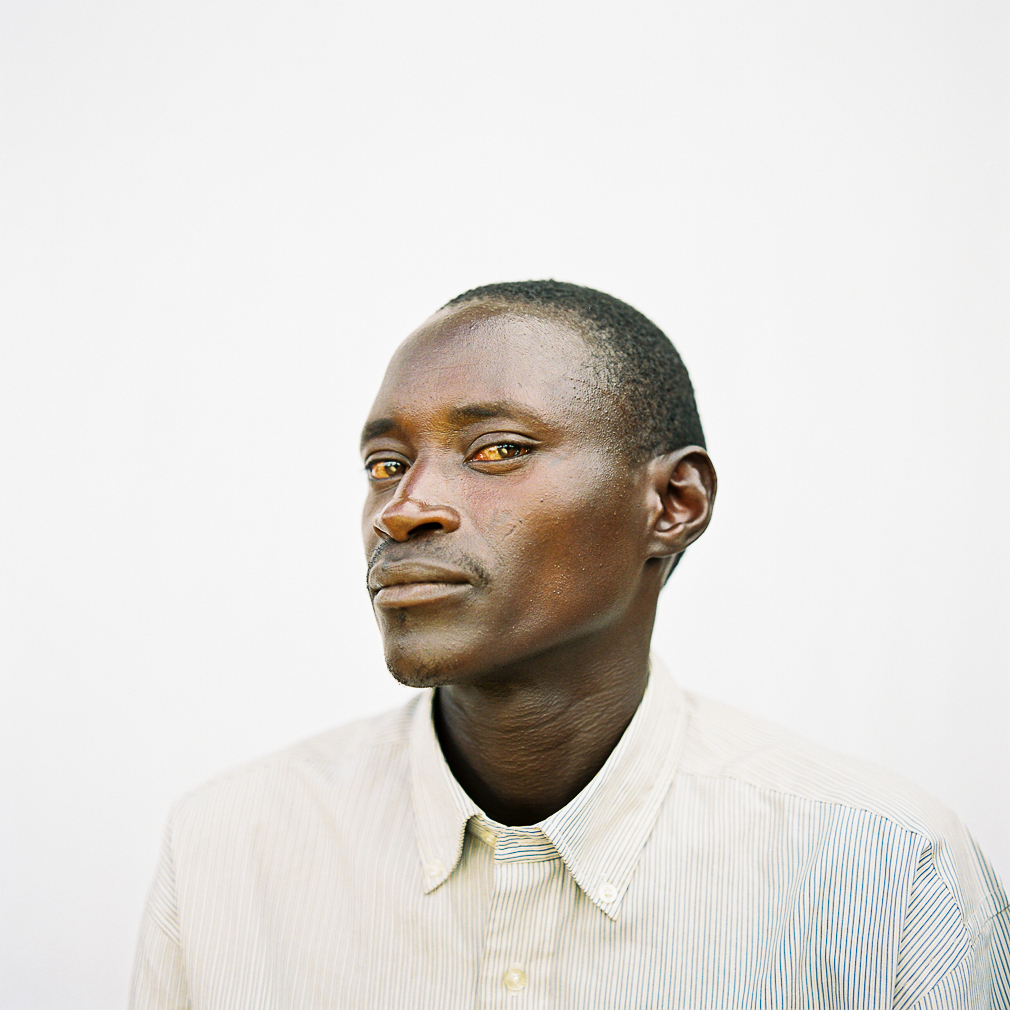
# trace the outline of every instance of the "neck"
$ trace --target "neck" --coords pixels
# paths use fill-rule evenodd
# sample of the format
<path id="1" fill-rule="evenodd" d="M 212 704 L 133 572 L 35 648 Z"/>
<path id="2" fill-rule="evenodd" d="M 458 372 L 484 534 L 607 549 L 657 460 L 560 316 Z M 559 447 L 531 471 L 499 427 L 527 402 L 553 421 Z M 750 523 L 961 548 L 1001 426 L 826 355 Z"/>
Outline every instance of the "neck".
<path id="1" fill-rule="evenodd" d="M 509 825 L 531 824 L 544 819 L 572 800 L 599 771 L 629 724 L 643 696 L 648 677 L 649 626 L 606 643 L 596 640 L 569 644 L 471 684 L 439 686 L 434 709 L 436 729 L 445 759 L 460 785 L 489 817 Z"/>

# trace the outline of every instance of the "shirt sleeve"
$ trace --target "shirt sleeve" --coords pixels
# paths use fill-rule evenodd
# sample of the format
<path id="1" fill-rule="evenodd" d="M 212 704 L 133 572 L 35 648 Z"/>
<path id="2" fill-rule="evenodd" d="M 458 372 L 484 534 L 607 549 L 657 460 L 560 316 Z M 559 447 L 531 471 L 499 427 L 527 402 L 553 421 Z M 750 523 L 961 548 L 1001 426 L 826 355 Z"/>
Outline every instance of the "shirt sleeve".
<path id="1" fill-rule="evenodd" d="M 1010 909 L 1000 881 L 969 835 L 969 845 L 954 853 L 943 843 L 924 846 L 911 888 L 899 951 L 894 1006 L 896 1010 L 1010 1010 Z"/>
<path id="2" fill-rule="evenodd" d="M 978 942 L 958 965 L 944 976 L 932 989 L 913 1005 L 912 1010 L 953 1010 L 958 1007 L 985 1010 L 1010 1010 L 1010 911 L 1005 909 L 986 923 Z"/>
<path id="3" fill-rule="evenodd" d="M 188 994 L 179 927 L 170 826 L 166 833 L 162 852 L 155 878 L 150 890 L 141 926 L 136 954 L 129 1006 L 130 1010 L 190 1010 L 191 1005 Z"/>

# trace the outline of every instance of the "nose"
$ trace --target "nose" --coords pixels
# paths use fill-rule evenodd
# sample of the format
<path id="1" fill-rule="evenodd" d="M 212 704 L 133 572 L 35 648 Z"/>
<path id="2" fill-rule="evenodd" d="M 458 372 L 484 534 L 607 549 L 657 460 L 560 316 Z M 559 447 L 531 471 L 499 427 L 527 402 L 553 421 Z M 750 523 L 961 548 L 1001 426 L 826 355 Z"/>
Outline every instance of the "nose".
<path id="1" fill-rule="evenodd" d="M 381 537 L 403 542 L 426 532 L 452 532 L 459 528 L 461 519 L 458 509 L 438 499 L 444 499 L 444 484 L 438 480 L 429 465 L 416 461 L 398 483 L 394 494 L 373 519 L 373 528 Z"/>

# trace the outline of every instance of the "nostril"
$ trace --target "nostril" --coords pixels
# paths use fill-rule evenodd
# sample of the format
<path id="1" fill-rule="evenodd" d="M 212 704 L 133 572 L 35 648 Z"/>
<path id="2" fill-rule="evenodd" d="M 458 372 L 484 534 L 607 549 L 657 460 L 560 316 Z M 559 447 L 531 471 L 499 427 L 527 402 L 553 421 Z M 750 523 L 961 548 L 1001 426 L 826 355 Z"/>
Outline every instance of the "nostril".
<path id="1" fill-rule="evenodd" d="M 440 531 L 444 529 L 444 525 L 439 522 L 427 522 L 419 525 L 411 529 L 409 533 L 410 538 L 417 537 L 428 533 Z"/>
<path id="2" fill-rule="evenodd" d="M 413 499 L 405 495 L 402 500 L 394 497 L 380 512 L 373 521 L 374 528 L 382 535 L 401 542 L 436 533 L 451 532 L 459 527 L 459 515 L 453 507 L 446 505 L 434 505 Z"/>

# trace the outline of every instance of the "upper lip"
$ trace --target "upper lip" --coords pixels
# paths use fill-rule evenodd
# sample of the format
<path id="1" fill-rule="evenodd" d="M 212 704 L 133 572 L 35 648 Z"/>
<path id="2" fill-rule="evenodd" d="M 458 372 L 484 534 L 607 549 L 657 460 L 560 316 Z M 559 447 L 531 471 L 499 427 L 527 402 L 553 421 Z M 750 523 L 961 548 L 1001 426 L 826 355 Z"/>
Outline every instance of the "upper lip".
<path id="1" fill-rule="evenodd" d="M 368 577 L 368 586 L 374 592 L 392 585 L 415 583 L 468 583 L 472 580 L 468 573 L 459 568 L 442 563 L 412 560 L 406 561 L 378 563 L 370 571 Z"/>

